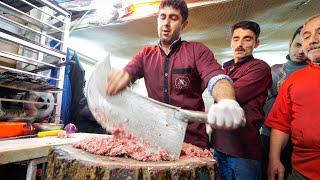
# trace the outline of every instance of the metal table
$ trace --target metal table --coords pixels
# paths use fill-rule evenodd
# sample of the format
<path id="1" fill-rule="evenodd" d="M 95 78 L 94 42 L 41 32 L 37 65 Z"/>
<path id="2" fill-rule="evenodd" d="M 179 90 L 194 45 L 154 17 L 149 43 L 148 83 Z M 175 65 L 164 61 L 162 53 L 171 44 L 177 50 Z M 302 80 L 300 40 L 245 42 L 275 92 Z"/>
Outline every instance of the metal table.
<path id="1" fill-rule="evenodd" d="M 71 134 L 70 138 L 60 138 L 52 136 L 48 137 L 38 138 L 26 138 L 22 139 L 6 140 L 0 141 L 0 165 L 4 164 L 20 162 L 27 162 L 28 164 L 26 179 L 28 180 L 32 180 L 36 179 L 36 168 L 37 164 L 41 164 L 42 163 L 47 162 L 47 158 L 50 148 L 57 145 L 61 145 L 74 143 L 86 138 L 96 136 L 107 136 L 105 135 L 98 134 L 80 133 Z"/>

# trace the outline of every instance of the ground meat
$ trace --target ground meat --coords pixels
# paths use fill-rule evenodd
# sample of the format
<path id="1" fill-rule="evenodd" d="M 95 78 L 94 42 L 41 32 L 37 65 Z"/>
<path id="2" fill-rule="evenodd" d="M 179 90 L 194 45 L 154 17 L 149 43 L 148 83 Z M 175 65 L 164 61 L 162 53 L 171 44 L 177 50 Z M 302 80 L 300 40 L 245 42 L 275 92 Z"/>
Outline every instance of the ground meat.
<path id="1" fill-rule="evenodd" d="M 150 161 L 169 160 L 173 158 L 169 154 L 167 150 L 161 150 L 159 154 L 153 153 L 149 150 L 151 145 L 145 142 L 138 142 L 135 137 L 131 134 L 126 132 L 121 128 L 116 128 L 111 130 L 112 134 L 111 136 L 101 137 L 92 137 L 79 142 L 73 145 L 76 148 L 82 149 L 89 152 L 94 154 L 110 156 L 117 157 L 130 157 L 142 161 Z"/>
<path id="2" fill-rule="evenodd" d="M 181 157 L 209 157 L 213 158 L 212 153 L 208 150 L 206 149 L 204 150 L 198 147 L 188 143 L 183 143 L 182 149 L 181 152 Z"/>
<path id="3" fill-rule="evenodd" d="M 93 154 L 109 156 L 116 157 L 129 157 L 137 160 L 144 161 L 152 161 L 171 160 L 175 160 L 178 158 L 170 156 L 168 151 L 164 149 L 159 152 L 161 153 L 153 153 L 149 150 L 151 146 L 146 142 L 137 142 L 136 137 L 131 134 L 124 131 L 123 128 L 116 128 L 112 130 L 112 135 L 104 137 L 94 137 L 88 138 L 73 145 L 75 148 L 82 149 Z M 209 150 L 204 150 L 191 144 L 184 143 L 181 152 L 181 157 L 211 157 L 212 159 L 212 155 Z"/>

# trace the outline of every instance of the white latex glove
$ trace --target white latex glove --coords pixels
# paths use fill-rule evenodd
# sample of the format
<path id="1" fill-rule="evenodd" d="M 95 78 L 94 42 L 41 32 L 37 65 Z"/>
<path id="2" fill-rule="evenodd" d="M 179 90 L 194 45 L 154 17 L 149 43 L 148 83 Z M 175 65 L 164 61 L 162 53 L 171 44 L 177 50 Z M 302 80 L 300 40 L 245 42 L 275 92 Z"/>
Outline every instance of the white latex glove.
<path id="1" fill-rule="evenodd" d="M 210 109 L 208 113 L 208 123 L 212 128 L 221 129 L 235 129 L 241 126 L 244 126 L 246 121 L 245 118 L 243 109 L 240 106 L 237 101 L 230 99 L 224 99 L 215 104 L 211 105 Z M 207 132 L 211 130 L 207 128 Z"/>
<path id="2" fill-rule="evenodd" d="M 209 138 L 209 140 L 211 140 L 212 130 L 211 126 L 208 124 L 206 124 L 206 132 Z"/>

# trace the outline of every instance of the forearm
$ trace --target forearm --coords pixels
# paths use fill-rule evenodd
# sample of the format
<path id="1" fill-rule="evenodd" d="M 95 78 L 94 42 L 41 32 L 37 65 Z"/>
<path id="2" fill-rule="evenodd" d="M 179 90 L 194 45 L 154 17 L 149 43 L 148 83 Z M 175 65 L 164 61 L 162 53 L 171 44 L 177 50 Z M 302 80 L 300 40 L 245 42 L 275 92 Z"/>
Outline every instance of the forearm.
<path id="1" fill-rule="evenodd" d="M 208 113 L 208 123 L 211 127 L 219 129 L 235 129 L 245 124 L 245 119 L 243 110 L 235 99 L 235 93 L 233 85 L 230 83 L 228 79 L 222 79 L 217 81 L 212 89 L 211 93 L 214 99 L 217 103 L 212 104 Z"/>
<path id="2" fill-rule="evenodd" d="M 235 101 L 235 93 L 233 85 L 226 79 L 222 79 L 218 81 L 214 86 L 211 93 L 215 101 L 219 102 L 220 100 L 225 99 L 234 99 Z"/>
<path id="3" fill-rule="evenodd" d="M 289 139 L 289 134 L 283 132 L 276 129 L 273 129 L 271 130 L 270 145 L 269 160 L 276 160 L 274 159 L 280 160 L 280 155 L 282 150 L 283 150 L 287 143 Z"/>

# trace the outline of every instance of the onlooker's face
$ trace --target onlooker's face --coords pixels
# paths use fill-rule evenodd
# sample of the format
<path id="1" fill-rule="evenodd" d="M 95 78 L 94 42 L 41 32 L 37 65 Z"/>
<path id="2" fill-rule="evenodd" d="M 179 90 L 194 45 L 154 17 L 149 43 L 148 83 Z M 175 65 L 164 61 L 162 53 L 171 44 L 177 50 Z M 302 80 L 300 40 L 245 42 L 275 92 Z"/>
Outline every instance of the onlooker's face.
<path id="1" fill-rule="evenodd" d="M 234 30 L 231 41 L 231 47 L 233 52 L 233 56 L 236 63 L 237 62 L 243 58 L 249 55 L 252 55 L 253 51 L 254 48 L 258 46 L 259 42 L 256 38 L 256 36 L 254 32 L 248 29 L 245 29 L 239 28 Z"/>
<path id="2" fill-rule="evenodd" d="M 183 22 L 182 17 L 180 10 L 176 9 L 172 7 L 165 7 L 162 9 L 160 9 L 158 17 L 158 35 L 163 46 L 164 45 L 170 45 L 176 40 L 180 37 L 180 34 L 183 29 L 187 24 L 187 20 Z"/>
<path id="3" fill-rule="evenodd" d="M 306 24 L 303 30 L 302 35 L 302 41 L 303 50 L 304 52 L 311 61 L 315 63 L 320 63 L 320 17 L 316 17 L 318 18 L 313 19 Z"/>
<path id="4" fill-rule="evenodd" d="M 301 62 L 306 61 L 307 58 L 304 53 L 302 47 L 302 40 L 300 35 L 298 34 L 297 34 L 294 39 L 290 45 L 289 50 L 289 55 L 291 60 L 295 62 Z"/>

